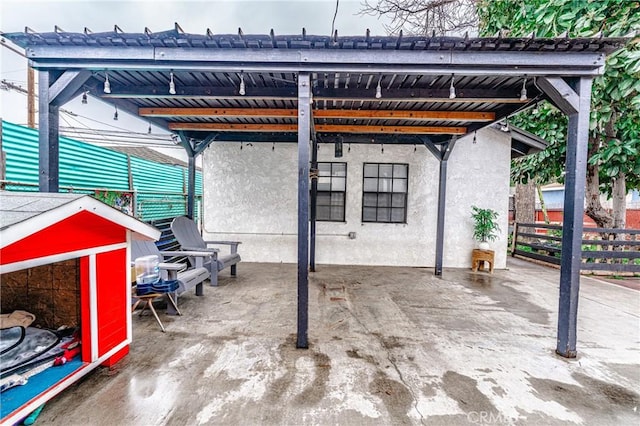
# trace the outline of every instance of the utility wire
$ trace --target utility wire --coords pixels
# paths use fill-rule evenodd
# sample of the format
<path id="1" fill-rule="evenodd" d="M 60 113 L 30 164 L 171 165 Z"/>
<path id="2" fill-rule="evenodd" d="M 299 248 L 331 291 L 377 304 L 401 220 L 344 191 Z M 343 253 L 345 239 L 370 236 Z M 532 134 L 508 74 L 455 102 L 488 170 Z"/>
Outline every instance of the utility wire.
<path id="1" fill-rule="evenodd" d="M 335 11 L 332 22 L 330 37 L 333 37 L 334 33 L 335 23 L 338 12 L 339 2 L 339 0 L 336 0 L 336 4 Z"/>

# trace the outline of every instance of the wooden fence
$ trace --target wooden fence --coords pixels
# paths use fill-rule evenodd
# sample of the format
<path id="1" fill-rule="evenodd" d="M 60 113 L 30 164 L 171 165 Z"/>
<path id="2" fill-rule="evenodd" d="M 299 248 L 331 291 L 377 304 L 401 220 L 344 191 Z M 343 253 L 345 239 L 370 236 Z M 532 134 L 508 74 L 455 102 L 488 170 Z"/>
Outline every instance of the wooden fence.
<path id="1" fill-rule="evenodd" d="M 581 271 L 605 271 L 613 273 L 640 273 L 640 230 L 633 229 L 584 228 L 583 232 L 581 256 L 582 258 Z M 511 252 L 513 256 L 517 255 L 557 265 L 561 265 L 562 241 L 562 226 L 546 224 L 516 223 L 514 227 Z"/>

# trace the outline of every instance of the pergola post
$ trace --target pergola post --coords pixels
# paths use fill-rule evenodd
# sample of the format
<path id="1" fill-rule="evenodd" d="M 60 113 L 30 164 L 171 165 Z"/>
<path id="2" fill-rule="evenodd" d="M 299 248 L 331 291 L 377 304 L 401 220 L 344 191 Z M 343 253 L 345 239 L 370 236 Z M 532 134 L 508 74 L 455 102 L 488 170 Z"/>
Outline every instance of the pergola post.
<path id="1" fill-rule="evenodd" d="M 441 149 L 441 155 L 439 173 L 438 202 L 437 228 L 436 235 L 436 250 L 435 273 L 436 276 L 442 276 L 444 243 L 445 217 L 446 194 L 447 174 L 447 165 L 450 154 L 455 144 L 456 139 L 455 138 L 444 144 Z"/>
<path id="2" fill-rule="evenodd" d="M 53 79 L 52 71 L 41 71 L 38 73 L 39 111 L 39 125 L 38 129 L 39 133 L 39 192 L 59 192 L 59 107 L 49 102 L 49 88 Z"/>
<path id="3" fill-rule="evenodd" d="M 436 158 L 439 162 L 438 207 L 436 235 L 435 258 L 435 276 L 442 276 L 443 261 L 444 241 L 445 208 L 446 202 L 447 165 L 449 157 L 454 147 L 457 138 L 454 138 L 443 144 L 439 149 L 430 139 L 425 139 L 424 143 L 427 148 Z"/>
<path id="4" fill-rule="evenodd" d="M 558 331 L 556 352 L 563 357 L 572 358 L 577 356 L 576 345 L 577 318 L 580 278 L 581 248 L 583 229 L 584 203 L 586 179 L 586 168 L 588 157 L 589 121 L 592 79 L 583 77 L 579 79 L 572 79 L 569 83 L 574 83 L 572 88 L 578 96 L 576 108 L 572 108 L 569 114 L 568 134 L 566 156 L 566 166 L 562 247 L 562 252 L 559 297 Z"/>
<path id="5" fill-rule="evenodd" d="M 186 214 L 190 219 L 195 219 L 195 182 L 196 174 L 195 155 L 189 155 L 188 158 L 187 190 L 187 203 Z"/>
<path id="6" fill-rule="evenodd" d="M 196 169 L 195 160 L 197 153 L 191 143 L 190 139 L 182 132 L 177 132 L 181 143 L 187 153 L 188 159 L 187 191 L 186 216 L 194 220 L 195 190 L 195 185 Z"/>
<path id="7" fill-rule="evenodd" d="M 39 192 L 59 192 L 59 107 L 80 93 L 83 85 L 91 75 L 91 72 L 85 70 L 79 71 L 66 71 L 57 75 L 52 71 L 41 70 L 38 74 L 39 124 L 38 130 L 39 134 Z"/>
<path id="8" fill-rule="evenodd" d="M 310 74 L 302 71 L 298 76 L 298 209 L 298 258 L 297 262 L 298 304 L 297 331 L 296 348 L 308 348 L 307 332 L 308 328 L 308 277 L 309 255 L 309 144 L 311 131 L 310 82 Z"/>

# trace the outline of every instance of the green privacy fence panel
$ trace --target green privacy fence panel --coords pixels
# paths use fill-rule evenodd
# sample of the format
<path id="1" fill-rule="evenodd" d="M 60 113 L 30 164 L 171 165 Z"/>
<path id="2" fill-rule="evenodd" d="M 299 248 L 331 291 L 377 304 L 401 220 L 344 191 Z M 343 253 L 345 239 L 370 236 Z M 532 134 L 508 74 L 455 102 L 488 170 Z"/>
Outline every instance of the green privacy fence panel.
<path id="1" fill-rule="evenodd" d="M 118 190 L 128 190 L 128 169 L 127 156 L 121 153 L 68 138 L 60 137 L 60 186 L 64 188 L 78 188 L 80 193 L 83 188 L 108 188 Z M 38 178 L 38 131 L 2 121 L 2 147 L 6 154 L 6 180 L 24 183 L 32 190 L 37 190 Z"/>
<path id="2" fill-rule="evenodd" d="M 163 164 L 131 156 L 130 163 L 126 154 L 61 136 L 60 141 L 60 190 L 94 194 L 95 190 L 105 189 L 112 191 L 135 191 L 136 216 L 144 220 L 150 220 L 186 214 L 186 191 L 187 169 L 182 166 Z M 37 130 L 2 121 L 2 148 L 6 155 L 6 166 L 5 189 L 17 191 L 38 191 L 38 134 Z M 199 208 L 202 191 L 202 172 L 196 171 L 196 215 L 199 215 Z M 133 188 L 129 184 L 130 172 Z"/>

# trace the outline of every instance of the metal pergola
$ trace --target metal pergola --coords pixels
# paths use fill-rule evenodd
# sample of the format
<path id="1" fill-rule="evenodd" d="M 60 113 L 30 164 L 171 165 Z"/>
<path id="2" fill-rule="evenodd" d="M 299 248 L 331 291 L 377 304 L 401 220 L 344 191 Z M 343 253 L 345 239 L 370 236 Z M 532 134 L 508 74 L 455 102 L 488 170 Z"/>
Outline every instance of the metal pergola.
<path id="1" fill-rule="evenodd" d="M 192 215 L 195 186 L 195 158 L 211 143 L 239 142 L 298 143 L 298 303 L 297 348 L 308 348 L 308 272 L 315 267 L 315 217 L 309 210 L 310 169 L 316 167 L 318 144 L 362 143 L 423 145 L 439 162 L 439 189 L 436 246 L 435 275 L 442 275 L 447 163 L 457 139 L 547 99 L 569 116 L 557 345 L 557 353 L 565 357 L 576 357 L 576 331 L 591 86 L 593 78 L 603 73 L 606 55 L 625 45 L 626 38 L 526 38 L 382 37 L 369 35 L 341 37 L 334 36 L 290 35 L 248 35 L 239 30 L 237 34 L 185 34 L 177 23 L 174 29 L 155 34 L 147 28 L 141 33 L 124 33 L 117 25 L 111 33 L 67 32 L 56 27 L 54 32 L 38 33 L 26 28 L 24 32 L 1 35 L 23 48 L 33 67 L 39 70 L 40 192 L 58 192 L 58 108 L 75 97 L 89 94 L 177 134 L 189 157 L 188 214 Z M 520 153 L 526 153 L 529 136 L 520 134 Z"/>

